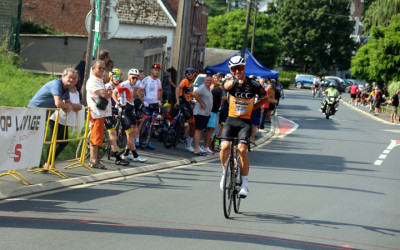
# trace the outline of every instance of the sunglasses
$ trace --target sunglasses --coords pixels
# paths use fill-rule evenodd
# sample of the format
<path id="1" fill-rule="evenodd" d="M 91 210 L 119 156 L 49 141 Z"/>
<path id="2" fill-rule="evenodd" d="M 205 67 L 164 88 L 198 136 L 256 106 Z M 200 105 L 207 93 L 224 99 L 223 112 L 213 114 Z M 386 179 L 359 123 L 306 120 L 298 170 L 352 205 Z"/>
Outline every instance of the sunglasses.
<path id="1" fill-rule="evenodd" d="M 132 80 L 138 80 L 140 78 L 138 77 L 131 77 Z"/>
<path id="2" fill-rule="evenodd" d="M 196 74 L 192 73 L 187 73 L 188 76 L 194 76 Z"/>
<path id="3" fill-rule="evenodd" d="M 105 70 L 105 67 L 96 67 L 100 70 Z"/>
<path id="4" fill-rule="evenodd" d="M 237 65 L 239 66 L 235 66 L 230 68 L 232 72 L 236 72 L 237 70 L 242 71 L 244 71 L 245 67 L 242 65 Z"/>
<path id="5" fill-rule="evenodd" d="M 117 75 L 112 76 L 116 79 L 121 79 L 121 76 Z"/>

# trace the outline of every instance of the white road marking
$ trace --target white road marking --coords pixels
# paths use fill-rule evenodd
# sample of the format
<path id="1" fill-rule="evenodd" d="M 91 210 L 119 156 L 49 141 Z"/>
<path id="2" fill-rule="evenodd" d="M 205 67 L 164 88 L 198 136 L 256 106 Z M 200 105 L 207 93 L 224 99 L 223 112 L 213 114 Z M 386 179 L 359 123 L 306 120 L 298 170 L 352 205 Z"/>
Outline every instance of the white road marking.
<path id="1" fill-rule="evenodd" d="M 400 140 L 391 140 L 391 142 L 388 146 L 383 152 L 383 153 L 379 155 L 378 160 L 377 159 L 374 163 L 374 165 L 380 166 L 383 162 L 384 159 L 386 159 L 387 155 L 390 153 L 393 148 L 400 145 Z"/>

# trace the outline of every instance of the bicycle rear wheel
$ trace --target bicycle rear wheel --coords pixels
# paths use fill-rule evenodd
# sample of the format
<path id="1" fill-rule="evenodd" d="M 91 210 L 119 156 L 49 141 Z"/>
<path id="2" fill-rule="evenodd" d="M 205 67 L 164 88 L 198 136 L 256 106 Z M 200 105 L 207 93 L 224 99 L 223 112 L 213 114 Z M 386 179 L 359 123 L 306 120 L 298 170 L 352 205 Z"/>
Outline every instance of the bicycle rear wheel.
<path id="1" fill-rule="evenodd" d="M 82 150 L 82 146 L 84 142 L 84 139 L 81 139 L 79 142 L 79 143 L 76 150 L 76 158 L 80 158 Z M 89 157 L 90 153 L 90 145 L 89 147 L 90 133 L 92 131 L 89 131 L 87 139 L 87 142 L 85 146 L 86 146 L 85 159 Z"/>
<path id="2" fill-rule="evenodd" d="M 233 193 L 235 185 L 234 173 L 232 171 L 233 167 L 233 163 L 234 164 L 232 160 L 228 160 L 228 163 L 225 169 L 223 197 L 223 203 L 224 217 L 228 219 L 230 215 L 232 205 L 233 197 Z"/>
<path id="3" fill-rule="evenodd" d="M 98 146 L 98 150 L 97 155 L 99 160 L 107 153 L 109 148 L 110 148 L 110 144 L 108 132 L 106 130 L 104 134 L 103 144 L 100 146 Z"/>
<path id="4" fill-rule="evenodd" d="M 235 213 L 239 213 L 241 198 L 239 194 L 242 182 L 242 179 L 240 169 L 240 158 L 237 153 L 236 162 L 238 163 L 236 164 L 234 173 L 235 179 L 235 188 L 233 197 L 234 205 L 234 209 Z"/>

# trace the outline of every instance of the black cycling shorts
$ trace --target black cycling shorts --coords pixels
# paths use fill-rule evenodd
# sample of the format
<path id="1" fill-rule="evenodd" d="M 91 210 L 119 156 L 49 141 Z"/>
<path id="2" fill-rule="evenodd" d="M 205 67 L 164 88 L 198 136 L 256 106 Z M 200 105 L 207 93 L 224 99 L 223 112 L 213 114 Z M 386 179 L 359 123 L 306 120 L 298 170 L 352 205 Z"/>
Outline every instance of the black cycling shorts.
<path id="1" fill-rule="evenodd" d="M 251 136 L 251 132 L 252 124 L 251 119 L 246 119 L 235 117 L 228 116 L 224 127 L 222 131 L 221 137 L 226 138 L 233 137 L 237 137 L 240 139 L 239 144 L 246 144 L 249 142 L 245 139 L 247 138 L 248 140 Z M 221 140 L 224 141 L 224 139 Z"/>
<path id="2" fill-rule="evenodd" d="M 135 110 L 133 109 L 124 109 L 123 112 L 121 120 L 122 129 L 127 130 L 135 126 L 136 124 L 136 117 Z"/>
<path id="3" fill-rule="evenodd" d="M 108 130 L 114 128 L 115 128 L 117 121 L 116 117 L 112 116 L 108 116 L 107 118 L 106 116 L 105 125 L 106 130 Z"/>

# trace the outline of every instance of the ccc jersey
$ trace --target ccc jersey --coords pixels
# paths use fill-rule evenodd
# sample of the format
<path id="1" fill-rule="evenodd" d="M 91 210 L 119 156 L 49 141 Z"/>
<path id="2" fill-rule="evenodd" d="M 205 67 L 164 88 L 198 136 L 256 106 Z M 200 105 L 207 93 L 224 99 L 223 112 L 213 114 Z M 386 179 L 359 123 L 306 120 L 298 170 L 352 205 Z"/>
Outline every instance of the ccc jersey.
<path id="1" fill-rule="evenodd" d="M 228 91 L 229 95 L 229 117 L 237 117 L 246 119 L 250 119 L 253 108 L 256 94 L 260 99 L 266 96 L 266 92 L 264 88 L 256 81 L 250 79 L 246 77 L 245 81 L 241 87 L 235 86 Z M 238 79 L 233 80 L 236 86 Z"/>
<path id="2" fill-rule="evenodd" d="M 179 85 L 180 87 L 180 94 L 179 92 L 180 101 L 185 102 L 190 102 L 192 93 L 192 87 L 190 81 L 186 78 L 182 80 Z"/>

